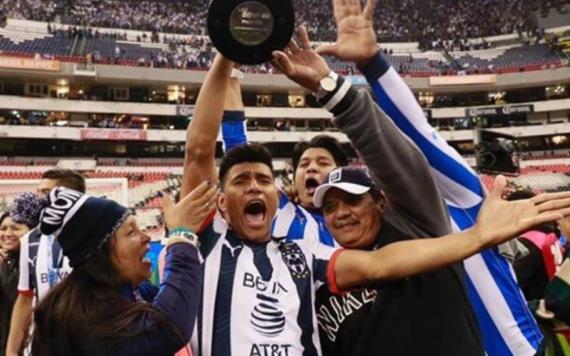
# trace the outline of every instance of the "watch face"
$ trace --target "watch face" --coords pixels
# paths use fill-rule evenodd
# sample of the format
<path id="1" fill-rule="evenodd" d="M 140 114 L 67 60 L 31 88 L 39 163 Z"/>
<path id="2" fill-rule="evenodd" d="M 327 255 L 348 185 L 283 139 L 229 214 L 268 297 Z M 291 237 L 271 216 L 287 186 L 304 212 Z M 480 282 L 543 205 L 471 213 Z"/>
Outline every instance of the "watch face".
<path id="1" fill-rule="evenodd" d="M 323 90 L 330 92 L 334 90 L 336 87 L 336 80 L 331 77 L 326 77 L 322 79 L 321 78 L 320 84 Z"/>

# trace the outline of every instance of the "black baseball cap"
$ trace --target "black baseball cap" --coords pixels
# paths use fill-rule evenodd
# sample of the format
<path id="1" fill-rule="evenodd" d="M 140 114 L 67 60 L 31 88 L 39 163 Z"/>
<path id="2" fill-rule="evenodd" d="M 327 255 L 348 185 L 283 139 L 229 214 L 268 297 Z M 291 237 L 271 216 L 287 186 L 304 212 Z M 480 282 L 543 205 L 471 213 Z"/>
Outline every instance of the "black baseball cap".
<path id="1" fill-rule="evenodd" d="M 329 173 L 325 179 L 325 183 L 321 184 L 316 190 L 313 197 L 313 203 L 316 208 L 321 208 L 326 193 L 332 188 L 336 188 L 351 194 L 356 195 L 364 194 L 370 191 L 380 191 L 366 168 L 352 167 L 343 167 L 334 170 Z"/>

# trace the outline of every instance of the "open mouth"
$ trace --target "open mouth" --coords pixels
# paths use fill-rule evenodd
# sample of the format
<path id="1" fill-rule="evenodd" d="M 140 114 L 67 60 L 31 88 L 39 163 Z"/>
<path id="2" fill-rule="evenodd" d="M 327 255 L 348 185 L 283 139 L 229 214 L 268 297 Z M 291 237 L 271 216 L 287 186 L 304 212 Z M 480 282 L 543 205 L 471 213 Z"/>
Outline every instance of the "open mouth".
<path id="1" fill-rule="evenodd" d="M 262 225 L 265 219 L 266 211 L 266 207 L 264 202 L 260 200 L 253 200 L 248 202 L 244 210 L 245 216 L 246 222 L 247 220 L 248 225 L 255 227 Z"/>
<path id="2" fill-rule="evenodd" d="M 142 259 L 140 259 L 143 264 L 152 265 L 152 258 L 150 248 L 147 248 L 145 251 L 145 252 L 141 258 Z"/>
<path id="3" fill-rule="evenodd" d="M 305 182 L 305 186 L 307 194 L 311 196 L 314 194 L 317 188 L 320 184 L 319 183 L 315 178 L 307 178 Z"/>

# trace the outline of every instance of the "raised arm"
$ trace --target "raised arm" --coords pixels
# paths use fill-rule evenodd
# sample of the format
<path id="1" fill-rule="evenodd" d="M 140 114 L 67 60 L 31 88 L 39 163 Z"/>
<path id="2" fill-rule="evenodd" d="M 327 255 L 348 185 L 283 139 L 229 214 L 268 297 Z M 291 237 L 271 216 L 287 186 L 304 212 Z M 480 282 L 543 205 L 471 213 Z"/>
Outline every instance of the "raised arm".
<path id="1" fill-rule="evenodd" d="M 484 203 L 475 225 L 470 229 L 438 238 L 412 240 L 393 243 L 372 252 L 367 251 L 347 250 L 340 253 L 334 265 L 334 272 L 336 284 L 341 291 L 368 283 L 403 278 L 440 268 L 462 260 L 485 249 L 502 243 L 537 225 L 550 221 L 555 221 L 562 216 L 570 215 L 570 192 L 543 194 L 527 200 L 509 202 L 501 199 L 506 186 L 506 179 L 500 175 L 496 180 L 493 189 Z"/>
<path id="2" fill-rule="evenodd" d="M 338 31 L 337 41 L 332 45 L 323 46 L 317 49 L 317 53 L 335 56 L 341 60 L 356 63 L 369 82 L 376 102 L 386 115 L 397 127 L 425 156 L 431 168 L 435 182 L 446 202 L 453 227 L 460 230 L 470 228 L 475 222 L 484 197 L 484 189 L 477 175 L 452 147 L 428 124 L 424 114 L 411 91 L 395 70 L 385 62 L 379 53 L 371 15 L 377 0 L 367 0 L 365 11 L 361 11 L 359 0 L 333 0 Z M 464 266 L 467 273 L 466 282 L 472 305 L 477 317 L 486 353 L 498 356 L 523 355 L 535 355 L 542 341 L 542 335 L 522 295 L 509 263 L 500 254 L 497 248 L 491 248 L 464 261 Z"/>
<path id="3" fill-rule="evenodd" d="M 189 125 L 187 131 L 184 167 L 181 190 L 181 199 L 185 196 L 202 182 L 206 180 L 217 183 L 215 160 L 216 144 L 224 108 L 224 103 L 229 83 L 230 74 L 234 64 L 218 53 L 201 88 L 197 101 L 193 119 Z"/>
<path id="4" fill-rule="evenodd" d="M 225 98 L 224 111 L 222 121 L 222 134 L 223 148 L 225 152 L 238 145 L 247 143 L 246 124 L 245 110 L 243 102 L 240 80 L 244 75 L 238 70 L 234 69 L 229 83 L 229 87 Z"/>
<path id="5" fill-rule="evenodd" d="M 406 233 L 416 233 L 418 237 L 427 234 L 432 236 L 442 235 L 450 231 L 447 210 L 433 179 L 431 171 L 424 156 L 396 127 L 377 106 L 366 91 L 358 91 L 340 76 L 335 90 L 319 99 L 322 105 L 335 115 L 334 122 L 339 129 L 346 134 L 369 168 L 380 181 L 380 185 L 397 211 L 408 220 L 406 224 L 398 224 L 398 227 L 407 228 Z M 330 70 L 322 58 L 311 49 L 305 30 L 302 26 L 299 30 L 301 41 L 298 47 L 295 43 L 290 44 L 288 54 L 284 52 L 275 52 L 275 64 L 290 78 L 306 88 L 314 92 L 318 90 L 320 79 L 329 74 Z M 412 231 L 408 226 L 415 226 Z"/>
<path id="6" fill-rule="evenodd" d="M 374 99 L 389 120 L 393 122 L 401 132 L 407 136 L 426 158 L 434 173 L 433 178 L 447 203 L 450 213 L 460 228 L 470 227 L 475 221 L 484 193 L 482 185 L 478 177 L 456 150 L 452 148 L 428 122 L 420 106 L 409 87 L 390 64 L 382 57 L 377 44 L 371 16 L 377 0 L 369 0 L 365 9 L 360 11 L 358 0 L 343 1 L 333 0 L 338 31 L 338 38 L 334 44 L 321 46 L 316 50 L 319 54 L 334 56 L 342 60 L 355 63 L 367 79 L 372 90 Z"/>

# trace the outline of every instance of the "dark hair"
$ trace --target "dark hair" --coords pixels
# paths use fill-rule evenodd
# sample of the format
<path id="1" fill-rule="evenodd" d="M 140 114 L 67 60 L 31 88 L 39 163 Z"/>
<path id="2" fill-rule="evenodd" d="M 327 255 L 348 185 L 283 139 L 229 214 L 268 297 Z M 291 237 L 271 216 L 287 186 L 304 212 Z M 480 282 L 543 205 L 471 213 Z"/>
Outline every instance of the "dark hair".
<path id="1" fill-rule="evenodd" d="M 348 165 L 348 159 L 347 154 L 338 140 L 332 136 L 324 135 L 319 135 L 314 137 L 309 142 L 305 141 L 297 143 L 294 148 L 292 158 L 293 170 L 296 171 L 299 161 L 306 150 L 313 148 L 321 148 L 327 150 L 332 156 L 338 168 Z"/>
<path id="2" fill-rule="evenodd" d="M 537 195 L 532 191 L 528 189 L 517 189 L 519 190 L 515 190 L 509 194 L 506 198 L 506 200 L 511 201 L 521 200 L 533 198 L 533 197 Z"/>
<path id="3" fill-rule="evenodd" d="M 81 354 L 81 343 L 87 341 L 111 344 L 136 335 L 131 326 L 135 320 L 144 316 L 156 321 L 163 330 L 179 336 L 174 342 L 183 343 L 183 337 L 177 326 L 171 322 L 160 312 L 152 308 L 151 304 L 143 303 L 132 303 L 125 299 L 121 292 L 123 283 L 118 276 L 118 272 L 110 259 L 111 250 L 115 239 L 113 238 L 100 249 L 87 261 L 73 270 L 70 274 L 46 294 L 34 311 L 34 327 L 32 337 L 32 356 L 71 356 Z"/>
<path id="4" fill-rule="evenodd" d="M 243 163 L 261 163 L 267 165 L 273 173 L 272 156 L 269 150 L 264 146 L 260 144 L 253 144 L 249 143 L 236 146 L 227 152 L 222 159 L 219 170 L 219 181 L 222 186 L 229 170 L 235 165 Z"/>
<path id="5" fill-rule="evenodd" d="M 84 176 L 78 172 L 72 170 L 62 169 L 54 169 L 46 171 L 42 175 L 41 179 L 50 179 L 57 180 L 59 185 L 85 194 L 86 189 L 85 180 Z"/>
<path id="6" fill-rule="evenodd" d="M 5 212 L 0 215 L 0 226 L 6 218 L 10 217 L 10 216 L 9 212 Z"/>

